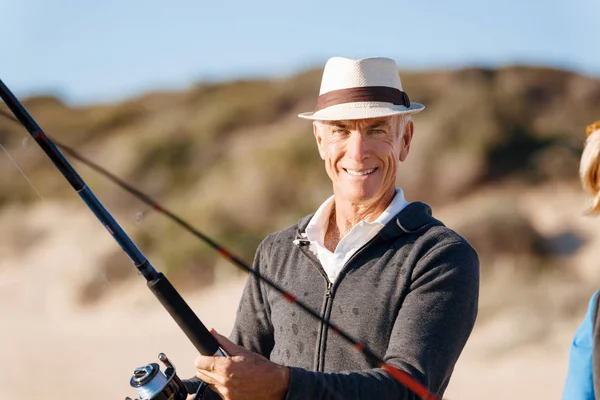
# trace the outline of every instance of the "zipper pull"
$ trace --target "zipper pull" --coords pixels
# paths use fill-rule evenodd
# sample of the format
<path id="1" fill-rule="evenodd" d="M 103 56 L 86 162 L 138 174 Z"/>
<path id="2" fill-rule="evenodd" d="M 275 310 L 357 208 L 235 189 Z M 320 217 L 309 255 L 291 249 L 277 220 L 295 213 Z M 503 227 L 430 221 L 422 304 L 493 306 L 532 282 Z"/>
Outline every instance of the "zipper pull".
<path id="1" fill-rule="evenodd" d="M 327 285 L 327 289 L 325 295 L 325 296 L 329 298 L 331 297 L 331 292 L 333 284 L 330 282 L 329 281 Z"/>
<path id="2" fill-rule="evenodd" d="M 310 241 L 307 239 L 296 239 L 292 241 L 294 242 L 293 243 L 298 246 L 303 246 L 310 245 Z"/>

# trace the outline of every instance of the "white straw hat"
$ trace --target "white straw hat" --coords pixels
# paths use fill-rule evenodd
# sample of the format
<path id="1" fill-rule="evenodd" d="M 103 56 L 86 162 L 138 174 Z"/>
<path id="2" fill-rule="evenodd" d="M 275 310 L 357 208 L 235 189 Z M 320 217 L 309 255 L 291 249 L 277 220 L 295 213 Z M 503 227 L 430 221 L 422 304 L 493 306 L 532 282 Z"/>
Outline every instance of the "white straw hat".
<path id="1" fill-rule="evenodd" d="M 340 57 L 334 57 L 327 60 L 324 70 L 319 95 L 315 111 L 302 113 L 297 116 L 302 118 L 316 120 L 346 120 L 376 118 L 400 114 L 413 114 L 421 111 L 426 107 L 419 103 L 411 102 L 407 94 L 402 90 L 402 86 L 395 61 L 388 58 L 367 58 L 356 60 Z"/>

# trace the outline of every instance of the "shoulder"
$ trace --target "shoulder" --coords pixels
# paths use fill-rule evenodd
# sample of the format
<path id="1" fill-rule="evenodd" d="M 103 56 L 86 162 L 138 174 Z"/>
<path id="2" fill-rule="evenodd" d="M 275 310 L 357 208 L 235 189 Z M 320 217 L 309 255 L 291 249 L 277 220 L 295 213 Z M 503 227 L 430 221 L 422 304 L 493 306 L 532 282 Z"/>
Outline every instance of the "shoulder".
<path id="1" fill-rule="evenodd" d="M 581 357 L 572 353 L 578 351 L 578 349 L 585 349 L 591 351 L 593 344 L 593 339 L 594 321 L 597 315 L 597 303 L 600 291 L 596 291 L 591 297 L 588 304 L 587 311 L 573 338 L 571 349 L 571 358 L 576 357 Z"/>
<path id="2" fill-rule="evenodd" d="M 596 291 L 591 297 L 588 304 L 587 312 L 582 322 L 578 328 L 573 338 L 572 348 L 581 348 L 592 349 L 592 339 L 593 333 L 594 320 L 597 314 L 597 309 L 598 291 Z"/>
<path id="3" fill-rule="evenodd" d="M 303 217 L 296 223 L 281 230 L 272 233 L 263 239 L 258 248 L 258 253 L 271 253 L 275 249 L 287 249 L 289 250 L 296 247 L 293 241 L 302 239 L 301 233 L 304 231 L 314 214 L 314 212 Z"/>
<path id="4" fill-rule="evenodd" d="M 390 238 L 394 238 L 399 241 L 411 243 L 414 251 L 420 252 L 420 258 L 424 258 L 431 254 L 436 252 L 451 253 L 457 252 L 467 258 L 474 260 L 479 260 L 475 250 L 468 240 L 433 216 L 431 207 L 425 203 L 419 202 L 413 202 L 406 207 L 391 220 L 384 228 L 382 233 Z"/>
<path id="5" fill-rule="evenodd" d="M 443 225 L 438 225 L 429 228 L 420 236 L 418 240 L 423 247 L 423 251 L 427 251 L 424 257 L 434 256 L 436 253 L 445 254 L 452 254 L 466 262 L 467 261 L 479 265 L 479 257 L 475 249 L 468 240 L 455 231 Z"/>

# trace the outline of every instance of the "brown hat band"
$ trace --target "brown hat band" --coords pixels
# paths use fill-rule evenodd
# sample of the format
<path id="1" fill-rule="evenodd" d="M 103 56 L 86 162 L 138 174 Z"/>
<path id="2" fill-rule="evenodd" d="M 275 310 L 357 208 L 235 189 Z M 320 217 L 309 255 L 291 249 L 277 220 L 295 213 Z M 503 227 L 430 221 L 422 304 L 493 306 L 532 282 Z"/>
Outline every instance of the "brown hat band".
<path id="1" fill-rule="evenodd" d="M 325 93 L 319 96 L 316 104 L 315 111 L 317 111 L 335 105 L 356 102 L 386 102 L 407 107 L 410 107 L 410 101 L 408 95 L 404 92 L 395 88 L 384 86 L 370 86 L 366 87 L 359 87 L 336 90 Z"/>

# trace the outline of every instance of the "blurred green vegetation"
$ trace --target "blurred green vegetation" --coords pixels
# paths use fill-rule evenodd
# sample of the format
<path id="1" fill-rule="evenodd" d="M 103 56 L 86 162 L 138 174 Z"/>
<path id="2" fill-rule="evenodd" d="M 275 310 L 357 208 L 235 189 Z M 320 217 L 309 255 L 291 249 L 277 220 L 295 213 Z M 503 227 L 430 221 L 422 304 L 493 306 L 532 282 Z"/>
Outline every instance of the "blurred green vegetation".
<path id="1" fill-rule="evenodd" d="M 313 211 L 331 192 L 331 186 L 315 147 L 311 123 L 297 118 L 295 114 L 312 109 L 316 100 L 321 71 L 315 70 L 284 79 L 201 84 L 182 92 L 152 93 L 116 104 L 74 108 L 53 97 L 34 97 L 23 102 L 47 133 L 65 143 L 150 195 L 250 263 L 257 245 L 266 235 L 296 222 L 302 216 Z M 492 186 L 537 185 L 552 181 L 575 182 L 585 126 L 597 118 L 600 107 L 600 81 L 566 71 L 543 68 L 509 67 L 495 70 L 474 68 L 455 71 L 401 72 L 404 86 L 411 99 L 425 104 L 428 109 L 414 118 L 416 130 L 408 161 L 401 166 L 397 180 L 409 200 L 420 200 L 441 207 Z M 215 278 L 214 267 L 236 269 L 219 264 L 219 255 L 170 221 L 149 211 L 130 232 L 147 256 L 185 289 L 210 284 Z M 544 240 L 518 211 L 496 204 L 459 227 L 481 252 L 483 263 L 491 263 L 497 254 L 524 254 L 533 259 L 544 260 Z M 7 148 L 44 197 L 78 202 L 77 197 L 18 125 L 0 117 L 0 143 Z M 118 221 L 148 208 L 77 162 L 73 163 L 103 202 L 109 203 Z M 17 172 L 0 174 L 0 205 L 39 201 L 39 197 Z M 112 282 L 125 281 L 136 273 L 117 248 L 114 255 L 107 258 L 98 276 L 109 277 Z M 81 301 L 92 302 L 103 295 L 100 277 L 83 289 Z M 6 157 L 0 157 L 0 171 L 16 170 Z"/>

